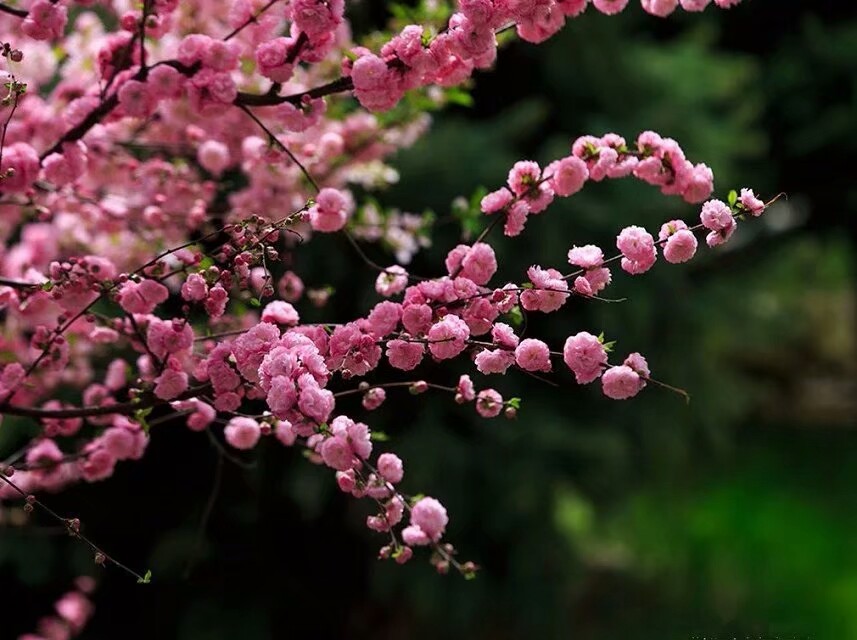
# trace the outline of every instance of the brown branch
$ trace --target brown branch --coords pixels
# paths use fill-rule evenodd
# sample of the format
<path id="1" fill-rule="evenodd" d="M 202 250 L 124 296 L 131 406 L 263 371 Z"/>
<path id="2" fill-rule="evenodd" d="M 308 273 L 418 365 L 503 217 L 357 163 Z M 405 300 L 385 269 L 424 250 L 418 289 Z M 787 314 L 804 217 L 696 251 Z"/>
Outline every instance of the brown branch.
<path id="1" fill-rule="evenodd" d="M 7 5 L 3 3 L 0 3 L 0 12 L 5 13 L 21 18 L 26 18 L 28 15 L 28 11 L 21 9 L 15 8 Z"/>
<path id="2" fill-rule="evenodd" d="M 45 409 L 5 404 L 0 405 L 0 414 L 21 416 L 42 419 L 57 419 L 78 418 L 111 415 L 130 415 L 139 410 L 165 405 L 175 401 L 194 397 L 204 392 L 210 388 L 210 384 L 205 384 L 190 389 L 176 398 L 169 400 L 162 400 L 150 393 L 144 394 L 139 400 L 113 404 L 63 409 Z"/>
<path id="3" fill-rule="evenodd" d="M 256 23 L 258 18 L 275 4 L 279 0 L 268 0 L 270 1 L 256 13 L 252 15 L 241 25 L 228 34 L 223 39 L 223 41 L 228 41 L 239 34 L 242 31 L 251 24 Z"/>
<path id="4" fill-rule="evenodd" d="M 65 143 L 80 140 L 91 128 L 97 124 L 118 105 L 118 96 L 115 92 L 106 98 L 96 107 L 77 125 L 68 131 L 51 147 L 39 156 L 42 161 L 52 153 L 59 153 Z M 145 80 L 149 70 L 160 65 L 170 66 L 187 76 L 193 75 L 198 67 L 198 63 L 189 67 L 176 61 L 163 61 L 149 68 L 141 68 L 131 79 L 141 81 Z"/>
<path id="5" fill-rule="evenodd" d="M 37 289 L 41 287 L 41 285 L 36 283 L 31 283 L 0 277 L 0 286 L 7 286 L 13 288 L 24 290 L 28 290 Z"/>
<path id="6" fill-rule="evenodd" d="M 131 575 L 137 579 L 138 583 L 150 583 L 150 572 L 143 576 L 110 556 L 92 541 L 80 532 L 80 521 L 75 518 L 65 518 L 61 516 L 31 494 L 26 492 L 13 481 L 8 476 L 4 471 L 0 471 L 0 479 L 27 501 L 28 508 L 38 507 L 60 523 L 70 535 L 77 538 L 90 547 L 95 553 L 96 561 L 101 563 L 110 562 Z"/>
<path id="7" fill-rule="evenodd" d="M 301 104 L 304 97 L 317 98 L 352 90 L 353 84 L 351 77 L 342 77 L 326 84 L 300 93 L 284 96 L 265 94 L 252 94 L 239 92 L 234 104 L 240 106 L 273 106 L 288 102 L 297 106 Z"/>

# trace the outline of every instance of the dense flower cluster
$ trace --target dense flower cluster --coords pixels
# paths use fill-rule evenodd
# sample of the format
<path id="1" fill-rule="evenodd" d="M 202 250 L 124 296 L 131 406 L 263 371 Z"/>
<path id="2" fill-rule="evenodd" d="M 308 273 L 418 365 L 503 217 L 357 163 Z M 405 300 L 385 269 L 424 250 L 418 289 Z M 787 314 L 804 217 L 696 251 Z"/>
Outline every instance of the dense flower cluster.
<path id="1" fill-rule="evenodd" d="M 22 455 L 0 467 L 0 499 L 9 500 L 111 477 L 118 462 L 141 458 L 158 422 L 182 421 L 193 431 L 215 430 L 234 450 L 251 451 L 271 440 L 303 448 L 309 459 L 330 469 L 341 490 L 374 506 L 366 526 L 391 536 L 379 556 L 406 563 L 416 547 L 429 546 L 434 567 L 473 575 L 475 564 L 455 560 L 456 549 L 444 539 L 450 517 L 439 499 L 402 493 L 405 464 L 394 452 L 376 452 L 374 431 L 356 414 L 348 415 L 338 398 L 359 392 L 364 411 L 376 410 L 394 388 L 446 393 L 484 418 L 516 417 L 521 401 L 474 382 L 470 375 L 502 375 L 513 369 L 585 385 L 599 379 L 605 397 L 631 399 L 653 380 L 646 359 L 637 352 L 611 364 L 612 342 L 581 329 L 561 346 L 522 335 L 520 320 L 524 313 L 555 313 L 574 296 L 593 300 L 612 282 L 611 263 L 633 276 L 647 272 L 661 253 L 668 264 L 685 263 L 696 255 L 701 228 L 710 248 L 727 242 L 744 216 L 758 216 L 768 207 L 748 188 L 713 201 L 714 175 L 706 165 L 689 161 L 677 142 L 647 130 L 630 143 L 615 133 L 570 140 L 568 155 L 544 166 L 527 159 L 513 164 L 505 186 L 482 197 L 480 210 L 492 219 L 477 241 L 450 248 L 440 276 L 418 279 L 403 266 L 426 243 L 424 218 L 355 201 L 353 185 L 369 190 L 396 178 L 384 159 L 427 131 L 427 115 L 392 112 L 382 119 L 368 112 L 390 110 L 412 89 L 457 86 L 496 60 L 498 32 L 512 26 L 523 40 L 541 43 L 589 6 L 610 16 L 626 8 L 627 0 L 459 0 L 443 24 L 409 25 L 372 49 L 353 41 L 342 0 L 145 1 L 142 6 L 119 2 L 69 12 L 67 0 L 36 0 L 0 14 L 0 34 L 10 40 L 0 146 L 0 307 L 4 315 L 4 364 L 0 365 L 0 414 L 34 421 L 41 429 Z M 620 230 L 614 256 L 592 244 L 569 246 L 570 271 L 534 263 L 525 274 L 504 274 L 487 235 L 500 220 L 508 237 L 522 234 L 529 216 L 545 213 L 556 197 L 571 197 L 592 181 L 631 176 L 700 207 L 700 223 L 670 220 L 654 235 L 639 225 Z M 343 233 L 376 273 L 377 302 L 361 316 L 318 325 L 301 322 L 304 304 L 323 306 L 330 292 L 313 286 L 312 275 L 287 268 L 297 247 L 314 233 Z M 455 359 L 467 362 L 468 371 L 453 385 L 395 378 L 424 364 Z M 678 8 L 701 12 L 709 0 L 641 0 L 646 12 L 664 17 Z M 365 258 L 357 242 L 379 241 L 391 248 L 399 263 L 382 268 Z M 60 617 L 75 630 L 90 613 L 79 597 L 75 606 L 63 605 Z M 737 0 L 714 0 L 723 9 Z"/>

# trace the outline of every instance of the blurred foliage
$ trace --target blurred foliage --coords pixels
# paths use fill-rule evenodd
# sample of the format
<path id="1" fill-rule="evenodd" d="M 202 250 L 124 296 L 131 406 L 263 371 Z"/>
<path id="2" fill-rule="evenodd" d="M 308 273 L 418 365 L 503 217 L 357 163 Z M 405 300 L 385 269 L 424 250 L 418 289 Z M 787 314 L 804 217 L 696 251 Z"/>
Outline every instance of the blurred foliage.
<path id="1" fill-rule="evenodd" d="M 370 419 L 406 461 L 408 488 L 439 496 L 452 514 L 450 537 L 464 554 L 484 567 L 476 581 L 437 577 L 422 561 L 399 567 L 372 559 L 381 540 L 364 529 L 365 507 L 340 495 L 326 470 L 308 465 L 294 452 L 265 446 L 247 469 L 226 460 L 217 484 L 218 453 L 180 425 L 157 426 L 150 450 L 141 464 L 123 465 L 109 484 L 76 487 L 52 499 L 57 508 L 80 516 L 91 535 L 124 562 L 153 570 L 153 585 L 144 589 L 106 571 L 95 602 L 99 612 L 83 638 L 469 638 L 658 639 L 737 636 L 844 638 L 857 636 L 857 560 L 855 499 L 857 342 L 854 314 L 854 224 L 857 195 L 853 158 L 857 144 L 857 23 L 851 3 L 749 0 L 733 10 L 653 19 L 636 8 L 612 19 L 589 12 L 542 47 L 511 41 L 493 71 L 478 74 L 472 87 L 473 104 L 435 115 L 432 133 L 395 159 L 402 181 L 377 196 L 380 207 L 438 214 L 433 247 L 415 256 L 413 272 L 433 275 L 446 252 L 474 227 L 467 203 L 480 187 L 495 189 L 522 156 L 545 162 L 565 153 L 576 135 L 613 131 L 632 139 L 645 128 L 678 138 L 690 158 L 713 167 L 719 196 L 746 184 L 769 198 L 782 190 L 790 195 L 761 220 L 742 226 L 731 245 L 679 267 L 660 263 L 643 278 L 618 274 L 609 295 L 629 300 L 620 304 L 571 301 L 559 315 L 529 318 L 528 331 L 557 343 L 582 328 L 618 340 L 617 353 L 646 353 L 656 377 L 688 389 L 692 402 L 654 387 L 630 402 L 612 402 L 560 375 L 559 390 L 518 374 L 476 381 L 524 399 L 518 421 L 485 421 L 447 399 L 393 395 Z M 518 279 L 531 262 L 561 265 L 570 245 L 595 242 L 609 248 L 618 229 L 633 222 L 654 229 L 667 219 L 695 217 L 696 209 L 633 181 L 595 184 L 530 221 L 526 233 L 513 241 L 495 235 L 504 279 Z M 18 611 L 0 636 L 28 629 L 79 571 L 92 571 L 86 551 L 52 533 L 6 526 L 0 532 L 0 576 L 23 586 L 4 598 L 4 611 Z M 323 237 L 296 252 L 294 261 L 311 286 L 331 286 L 337 291 L 327 309 L 300 308 L 308 322 L 353 316 L 374 301 L 373 276 L 341 237 Z M 465 370 L 430 365 L 423 377 L 444 384 Z M 385 19 L 380 3 L 357 8 L 365 25 Z M 378 247 L 367 247 L 374 260 L 391 261 Z M 207 500 L 214 500 L 210 519 L 202 521 Z"/>

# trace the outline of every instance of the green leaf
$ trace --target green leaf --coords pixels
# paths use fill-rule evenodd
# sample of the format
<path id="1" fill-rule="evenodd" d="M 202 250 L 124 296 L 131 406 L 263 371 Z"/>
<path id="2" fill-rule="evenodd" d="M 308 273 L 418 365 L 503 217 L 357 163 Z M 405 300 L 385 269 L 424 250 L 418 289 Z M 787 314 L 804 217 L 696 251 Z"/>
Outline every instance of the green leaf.
<path id="1" fill-rule="evenodd" d="M 507 405 L 515 409 L 520 409 L 521 403 L 521 398 L 519 397 L 515 397 L 508 399 L 506 402 Z"/>
<path id="2" fill-rule="evenodd" d="M 148 408 L 140 409 L 136 410 L 133 415 L 135 421 L 139 423 L 143 429 L 144 433 L 149 434 L 150 426 L 146 419 L 153 411 L 153 407 L 146 407 Z"/>
<path id="3" fill-rule="evenodd" d="M 447 101 L 451 104 L 455 104 L 466 107 L 471 107 L 473 104 L 473 99 L 469 92 L 457 87 L 447 90 L 446 95 Z"/>
<path id="4" fill-rule="evenodd" d="M 373 441 L 381 442 L 385 442 L 390 440 L 390 436 L 386 433 L 382 431 L 372 431 L 369 438 Z"/>
<path id="5" fill-rule="evenodd" d="M 259 307 L 261 306 L 261 302 L 257 297 L 253 297 L 249 299 L 249 304 L 254 307 Z"/>
<path id="6" fill-rule="evenodd" d="M 734 207 L 737 201 L 738 197 L 736 190 L 731 190 L 728 195 L 728 202 L 731 207 Z"/>
<path id="7" fill-rule="evenodd" d="M 516 305 L 506 314 L 513 326 L 518 327 L 522 325 L 524 320 L 523 313 L 519 305 Z"/>
<path id="8" fill-rule="evenodd" d="M 151 580 L 152 574 L 151 570 L 147 570 L 142 578 L 139 578 L 137 581 L 138 584 L 147 584 L 151 583 Z"/>

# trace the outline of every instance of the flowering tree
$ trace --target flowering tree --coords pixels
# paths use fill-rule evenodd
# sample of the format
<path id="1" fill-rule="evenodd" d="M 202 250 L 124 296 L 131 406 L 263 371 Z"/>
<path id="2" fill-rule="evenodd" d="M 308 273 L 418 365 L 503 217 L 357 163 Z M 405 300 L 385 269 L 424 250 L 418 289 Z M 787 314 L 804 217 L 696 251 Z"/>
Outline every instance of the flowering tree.
<path id="1" fill-rule="evenodd" d="M 363 414 L 344 415 L 336 400 L 358 393 L 367 414 L 397 390 L 444 394 L 486 418 L 515 417 L 522 403 L 464 375 L 456 380 L 422 380 L 418 369 L 425 360 L 467 359 L 480 375 L 500 375 L 512 369 L 562 385 L 598 383 L 608 399 L 630 399 L 649 384 L 687 394 L 653 377 L 643 354 L 615 355 L 614 342 L 582 329 L 557 346 L 524 334 L 526 314 L 558 312 L 573 295 L 585 302 L 613 302 L 603 295 L 617 269 L 635 277 L 651 269 L 659 256 L 672 265 L 693 259 L 701 231 L 711 249 L 728 241 L 740 220 L 761 215 L 769 205 L 745 187 L 713 200 L 714 175 L 706 165 L 689 161 L 676 141 L 647 130 L 630 142 L 614 133 L 576 137 L 566 155 L 545 166 L 523 159 L 510 168 L 506 185 L 476 196 L 459 213 L 476 240 L 451 247 L 443 266 L 423 277 L 405 267 L 430 237 L 431 218 L 382 209 L 368 196 L 393 178 L 386 159 L 428 131 L 428 112 L 458 100 L 473 71 L 491 68 L 501 45 L 511 37 L 541 43 L 587 9 L 590 0 L 459 0 L 397 9 L 394 29 L 354 40 L 342 0 L 144 1 L 140 3 L 28 0 L 0 6 L 5 82 L 0 140 L 0 221 L 5 243 L 0 258 L 0 307 L 4 314 L 0 414 L 34 421 L 40 434 L 0 467 L 0 500 L 25 500 L 25 510 L 43 509 L 93 550 L 96 564 L 113 564 L 146 583 L 151 575 L 128 568 L 84 535 L 79 519 L 58 515 L 37 496 L 75 483 L 106 480 L 119 462 L 140 459 L 162 423 L 178 422 L 236 450 L 273 446 L 303 447 L 309 461 L 330 467 L 341 490 L 369 504 L 366 526 L 386 537 L 379 557 L 405 563 L 423 546 L 436 570 L 474 576 L 478 568 L 444 538 L 449 516 L 440 499 L 404 492 L 404 463 L 394 452 L 382 451 Z M 500 273 L 490 234 L 520 235 L 530 216 L 546 212 L 555 198 L 571 197 L 592 181 L 634 177 L 701 208 L 695 220 L 666 220 L 655 236 L 637 225 L 619 231 L 614 253 L 572 237 L 565 268 L 536 263 L 524 273 Z M 313 275 L 290 268 L 315 234 L 344 234 L 358 259 L 376 271 L 377 303 L 360 318 L 333 318 L 319 325 L 300 321 L 301 304 L 324 306 L 329 291 L 307 286 Z M 83 580 L 58 605 L 53 624 L 77 632 L 89 616 L 91 581 Z M 703 11 L 710 0 L 642 0 L 643 10 L 663 18 L 677 9 Z M 392 252 L 396 263 L 376 264 L 360 245 L 375 242 Z M 592 10 L 615 15 L 629 0 L 592 0 Z M 721 9 L 740 0 L 714 0 Z"/>

